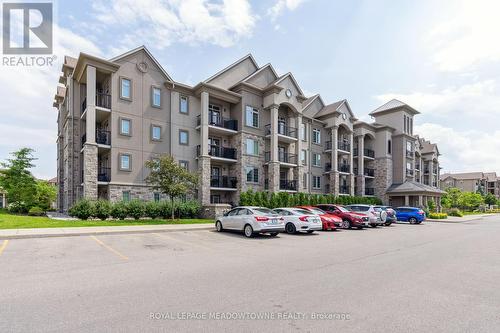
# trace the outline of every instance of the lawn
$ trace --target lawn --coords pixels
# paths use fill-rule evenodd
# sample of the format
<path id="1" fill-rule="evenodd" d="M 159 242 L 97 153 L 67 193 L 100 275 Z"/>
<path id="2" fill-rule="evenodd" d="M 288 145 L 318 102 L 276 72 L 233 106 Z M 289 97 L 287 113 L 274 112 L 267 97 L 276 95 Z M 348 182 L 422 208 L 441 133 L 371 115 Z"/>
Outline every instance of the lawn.
<path id="1" fill-rule="evenodd" d="M 104 221 L 98 220 L 91 220 L 87 221 L 77 220 L 72 220 L 68 221 L 62 220 L 55 220 L 44 217 L 36 217 L 16 215 L 10 214 L 0 211 L 0 229 L 36 228 L 48 228 L 71 227 L 83 227 L 106 226 L 144 225 L 156 225 L 179 224 L 190 224 L 213 223 L 213 220 L 207 219 L 189 219 L 167 220 L 156 219 L 154 220 L 149 219 L 135 220 L 108 220 Z"/>

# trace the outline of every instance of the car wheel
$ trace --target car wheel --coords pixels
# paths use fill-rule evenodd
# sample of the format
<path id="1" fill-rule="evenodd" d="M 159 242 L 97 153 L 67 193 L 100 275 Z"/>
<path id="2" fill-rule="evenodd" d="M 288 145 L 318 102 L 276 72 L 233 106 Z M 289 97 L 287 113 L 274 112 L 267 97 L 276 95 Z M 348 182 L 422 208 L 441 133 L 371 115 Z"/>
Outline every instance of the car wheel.
<path id="1" fill-rule="evenodd" d="M 375 224 L 372 224 L 370 226 L 373 228 L 375 228 L 379 225 Z"/>
<path id="2" fill-rule="evenodd" d="M 254 234 L 253 229 L 251 225 L 247 224 L 248 225 L 245 225 L 244 229 L 244 233 L 246 237 L 250 238 L 254 236 Z"/>
<path id="3" fill-rule="evenodd" d="M 273 232 L 271 233 L 270 234 L 271 237 L 275 237 L 279 234 L 277 232 Z"/>
<path id="4" fill-rule="evenodd" d="M 391 222 L 387 222 L 386 221 L 385 226 L 389 226 L 393 223 Z"/>
<path id="5" fill-rule="evenodd" d="M 351 228 L 351 224 L 349 220 L 345 219 L 344 218 L 342 227 L 345 229 L 349 229 Z"/>
<path id="6" fill-rule="evenodd" d="M 413 217 L 412 216 L 409 220 L 409 223 L 412 224 L 416 224 L 417 223 L 417 219 Z"/>
<path id="7" fill-rule="evenodd" d="M 223 227 L 221 221 L 217 221 L 215 227 L 216 225 L 216 229 L 218 232 L 222 232 L 223 231 Z"/>
<path id="8" fill-rule="evenodd" d="M 285 228 L 285 229 L 288 234 L 292 234 L 296 233 L 296 228 L 294 224 L 292 223 L 288 223 Z"/>

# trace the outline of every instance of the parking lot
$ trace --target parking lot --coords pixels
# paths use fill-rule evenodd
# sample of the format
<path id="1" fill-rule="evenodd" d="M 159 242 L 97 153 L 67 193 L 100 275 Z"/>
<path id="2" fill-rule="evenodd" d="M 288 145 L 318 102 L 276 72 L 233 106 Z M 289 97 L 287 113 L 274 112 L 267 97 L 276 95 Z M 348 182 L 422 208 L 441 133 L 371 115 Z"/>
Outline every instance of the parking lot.
<path id="1" fill-rule="evenodd" d="M 381 228 L 292 235 L 281 234 L 275 238 L 263 235 L 249 240 L 240 234 L 199 231 L 47 238 L 0 240 L 0 332 L 33 331 L 93 332 L 100 331 L 222 331 L 329 331 L 334 330 L 367 332 L 436 331 L 496 331 L 500 325 L 500 289 L 498 283 L 500 276 L 500 218 L 493 216 L 481 220 L 458 224 L 447 223 L 401 224 Z M 238 318 L 224 315 L 244 312 L 247 317 Z M 255 319 L 256 314 L 267 315 L 266 319 Z"/>

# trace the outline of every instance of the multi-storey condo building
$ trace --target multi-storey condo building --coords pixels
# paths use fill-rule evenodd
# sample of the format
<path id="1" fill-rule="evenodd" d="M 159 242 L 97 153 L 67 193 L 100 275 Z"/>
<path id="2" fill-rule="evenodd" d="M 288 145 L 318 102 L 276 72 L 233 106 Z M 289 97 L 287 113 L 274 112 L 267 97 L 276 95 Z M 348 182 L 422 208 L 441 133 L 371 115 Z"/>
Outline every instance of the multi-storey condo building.
<path id="1" fill-rule="evenodd" d="M 466 173 L 446 173 L 441 175 L 441 180 L 440 185 L 443 190 L 450 188 L 458 188 L 463 191 L 483 193 L 483 194 L 490 193 L 500 199 L 500 177 L 497 176 L 496 172 L 470 172 Z"/>
<path id="2" fill-rule="evenodd" d="M 279 75 L 270 63 L 260 67 L 251 55 L 246 56 L 202 82 L 191 86 L 174 81 L 144 46 L 114 58 L 108 60 L 81 53 L 78 58 L 65 57 L 54 103 L 58 111 L 58 149 L 59 209 L 65 211 L 79 198 L 104 198 L 115 201 L 132 199 L 159 200 L 162 194 L 152 192 L 145 182 L 148 172 L 145 162 L 162 154 L 171 154 L 185 168 L 200 175 L 200 184 L 196 195 L 208 212 L 212 212 L 225 203 L 237 204 L 242 190 L 303 192 L 321 194 L 377 196 L 386 202 L 396 205 L 405 204 L 424 205 L 427 199 L 437 200 L 442 191 L 438 189 L 439 153 L 436 146 L 413 135 L 413 118 L 418 112 L 404 103 L 393 100 L 372 112 L 375 123 L 358 122 L 346 100 L 327 105 L 319 94 L 307 98 L 292 74 Z"/>

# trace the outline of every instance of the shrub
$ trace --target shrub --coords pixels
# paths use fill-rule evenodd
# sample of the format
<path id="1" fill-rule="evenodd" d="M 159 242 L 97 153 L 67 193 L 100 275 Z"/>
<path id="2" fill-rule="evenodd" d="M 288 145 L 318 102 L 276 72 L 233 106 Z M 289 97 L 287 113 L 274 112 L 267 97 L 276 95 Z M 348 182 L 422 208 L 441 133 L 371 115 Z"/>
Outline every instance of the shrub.
<path id="1" fill-rule="evenodd" d="M 172 212 L 172 208 L 170 202 L 164 201 L 160 203 L 160 215 L 163 219 L 167 219 L 171 218 Z"/>
<path id="2" fill-rule="evenodd" d="M 70 216 L 78 218 L 82 220 L 86 220 L 90 217 L 94 215 L 94 206 L 92 202 L 86 199 L 82 199 L 76 203 L 70 208 L 68 212 Z"/>
<path id="3" fill-rule="evenodd" d="M 447 218 L 447 214 L 445 213 L 437 213 L 431 212 L 428 217 L 428 218 L 433 219 L 445 219 Z"/>
<path id="4" fill-rule="evenodd" d="M 151 201 L 151 202 L 146 203 L 145 208 L 145 216 L 152 218 L 150 219 L 155 219 L 161 216 L 162 213 L 161 208 L 161 204 L 158 202 Z"/>
<path id="5" fill-rule="evenodd" d="M 201 208 L 200 204 L 196 201 L 190 200 L 191 201 L 181 202 L 176 205 L 176 209 L 178 213 L 178 217 L 183 218 L 194 218 L 198 217 L 200 212 Z"/>
<path id="6" fill-rule="evenodd" d="M 8 210 L 10 213 L 17 214 L 23 214 L 28 212 L 29 210 L 28 206 L 22 202 L 13 202 L 8 205 Z"/>
<path id="7" fill-rule="evenodd" d="M 111 205 L 109 201 L 100 199 L 94 202 L 94 208 L 93 217 L 97 218 L 104 221 L 105 220 L 110 216 L 111 212 Z"/>
<path id="8" fill-rule="evenodd" d="M 448 215 L 449 216 L 463 217 L 465 215 L 457 208 L 453 208 L 449 210 Z"/>
<path id="9" fill-rule="evenodd" d="M 115 219 L 124 220 L 128 215 L 127 210 L 127 206 L 125 202 L 121 201 L 120 201 L 113 204 L 111 210 L 111 216 Z"/>
<path id="10" fill-rule="evenodd" d="M 126 207 L 127 215 L 134 218 L 136 220 L 137 220 L 144 216 L 145 207 L 143 202 L 138 200 L 133 200 L 127 203 Z"/>
<path id="11" fill-rule="evenodd" d="M 40 207 L 36 206 L 31 208 L 30 209 L 28 213 L 29 216 L 40 216 L 44 215 L 44 212 Z"/>

